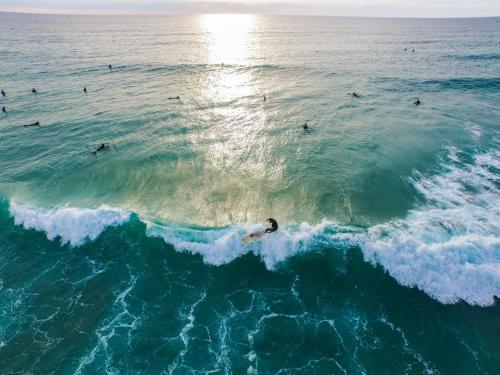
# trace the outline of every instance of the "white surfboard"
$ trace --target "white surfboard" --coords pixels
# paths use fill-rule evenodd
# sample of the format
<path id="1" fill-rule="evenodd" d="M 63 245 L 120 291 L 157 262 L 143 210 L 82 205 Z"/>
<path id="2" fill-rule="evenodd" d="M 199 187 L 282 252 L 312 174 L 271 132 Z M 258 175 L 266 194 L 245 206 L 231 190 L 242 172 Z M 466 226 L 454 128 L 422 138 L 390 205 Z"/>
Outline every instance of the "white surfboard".
<path id="1" fill-rule="evenodd" d="M 254 232 L 247 235 L 241 238 L 241 241 L 244 243 L 249 243 L 260 240 L 261 239 L 267 234 L 265 231 L 260 231 L 258 232 Z"/>

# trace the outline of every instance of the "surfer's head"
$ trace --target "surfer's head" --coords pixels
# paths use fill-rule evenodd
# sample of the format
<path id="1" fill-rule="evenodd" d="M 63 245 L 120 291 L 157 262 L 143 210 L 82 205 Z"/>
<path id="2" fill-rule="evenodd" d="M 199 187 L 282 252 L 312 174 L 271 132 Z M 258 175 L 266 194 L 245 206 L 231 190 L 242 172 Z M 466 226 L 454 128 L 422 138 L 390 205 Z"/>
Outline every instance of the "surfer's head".
<path id="1" fill-rule="evenodd" d="M 269 218 L 268 217 L 267 222 L 271 223 L 272 229 L 269 231 L 273 232 L 278 230 L 278 225 L 277 221 L 273 218 Z M 267 233 L 267 230 L 266 231 Z"/>

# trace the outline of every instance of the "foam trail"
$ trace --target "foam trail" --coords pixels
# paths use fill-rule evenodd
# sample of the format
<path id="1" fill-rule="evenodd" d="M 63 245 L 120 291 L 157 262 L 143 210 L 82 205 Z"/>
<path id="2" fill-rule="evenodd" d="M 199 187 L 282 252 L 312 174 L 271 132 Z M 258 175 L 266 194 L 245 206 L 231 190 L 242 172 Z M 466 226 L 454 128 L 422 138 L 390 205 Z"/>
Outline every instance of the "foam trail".
<path id="1" fill-rule="evenodd" d="M 95 240 L 107 227 L 120 225 L 129 220 L 130 213 L 122 210 L 106 206 L 102 206 L 96 209 L 84 209 L 68 207 L 49 209 L 38 208 L 22 205 L 18 205 L 15 201 L 11 201 L 9 205 L 9 210 L 14 219 L 16 225 L 22 225 L 27 229 L 32 229 L 45 232 L 49 241 L 59 237 L 62 244 L 70 243 L 73 246 L 80 246 L 88 240 Z"/>
<path id="2" fill-rule="evenodd" d="M 425 201 L 424 205 L 408 214 L 407 218 L 375 226 L 369 229 L 365 239 L 360 242 L 366 260 L 381 264 L 399 283 L 409 286 L 415 286 L 444 303 L 455 303 L 462 299 L 471 304 L 486 306 L 494 303 L 494 296 L 500 297 L 500 204 L 498 188 L 500 165 L 499 153 L 482 154 L 475 157 L 474 163 L 462 164 L 453 149 L 451 150 L 452 165 L 441 165 L 446 171 L 442 174 L 427 178 L 417 175 L 413 183 Z"/>

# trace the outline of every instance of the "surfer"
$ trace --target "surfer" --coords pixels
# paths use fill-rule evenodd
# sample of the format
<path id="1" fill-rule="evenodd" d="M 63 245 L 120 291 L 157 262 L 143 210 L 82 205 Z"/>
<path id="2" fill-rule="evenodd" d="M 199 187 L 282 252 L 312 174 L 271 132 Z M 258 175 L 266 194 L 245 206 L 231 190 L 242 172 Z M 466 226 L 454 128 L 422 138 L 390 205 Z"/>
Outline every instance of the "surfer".
<path id="1" fill-rule="evenodd" d="M 32 93 L 37 93 L 37 90 L 34 88 L 32 88 Z"/>
<path id="2" fill-rule="evenodd" d="M 271 223 L 271 228 L 267 228 L 263 231 L 259 231 L 251 233 L 241 238 L 242 243 L 248 243 L 262 239 L 265 235 L 275 232 L 278 230 L 278 225 L 277 221 L 273 218 L 268 218 L 267 222 Z"/>
<path id="3" fill-rule="evenodd" d="M 265 233 L 270 233 L 274 232 L 278 230 L 278 225 L 277 221 L 273 218 L 268 218 L 267 221 L 268 222 L 271 224 L 271 228 L 266 228 Z"/>
<path id="4" fill-rule="evenodd" d="M 421 104 L 421 102 L 417 97 L 417 100 L 413 103 L 417 106 Z"/>
<path id="5" fill-rule="evenodd" d="M 355 92 L 353 92 L 352 95 L 354 98 L 360 98 L 360 95 Z"/>
<path id="6" fill-rule="evenodd" d="M 302 125 L 302 127 L 304 131 L 308 131 L 309 129 L 309 127 L 307 123 L 304 123 L 304 125 Z"/>
<path id="7" fill-rule="evenodd" d="M 87 94 L 87 90 L 85 86 L 83 90 L 85 94 Z"/>
<path id="8" fill-rule="evenodd" d="M 2 88 L 1 92 L 2 96 L 4 96 L 5 98 L 6 94 L 5 92 Z"/>
<path id="9" fill-rule="evenodd" d="M 263 100 L 264 102 L 268 100 L 267 99 L 266 95 L 263 95 Z"/>
<path id="10" fill-rule="evenodd" d="M 109 63 L 108 67 L 111 71 L 112 68 L 112 65 L 110 64 Z"/>
<path id="11" fill-rule="evenodd" d="M 7 112 L 5 106 L 2 107 L 2 112 L 6 113 Z"/>
<path id="12" fill-rule="evenodd" d="M 102 143 L 96 150 L 92 151 L 92 154 L 97 155 L 97 153 L 104 150 L 110 148 L 109 143 Z"/>
<path id="13" fill-rule="evenodd" d="M 40 126 L 40 122 L 38 121 L 36 122 L 31 124 L 25 125 L 23 126 L 25 127 Z"/>
<path id="14" fill-rule="evenodd" d="M 180 96 L 175 96 L 177 97 L 170 97 L 167 99 L 172 100 L 179 100 L 180 98 Z"/>

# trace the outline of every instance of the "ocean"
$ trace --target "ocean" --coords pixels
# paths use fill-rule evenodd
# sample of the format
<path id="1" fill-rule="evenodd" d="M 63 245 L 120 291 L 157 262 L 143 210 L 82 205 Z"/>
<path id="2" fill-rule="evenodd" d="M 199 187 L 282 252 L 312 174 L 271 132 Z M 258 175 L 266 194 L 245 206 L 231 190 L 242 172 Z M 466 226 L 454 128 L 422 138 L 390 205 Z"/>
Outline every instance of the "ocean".
<path id="1" fill-rule="evenodd" d="M 500 362 L 500 18 L 468 19 L 378 19 L 241 15 L 159 16 L 76 16 L 0 14 L 0 87 L 7 95 L 0 97 L 0 117 L 0 374 L 498 374 Z M 280 230 L 248 245 L 239 240 L 243 235 L 264 228 L 269 217 L 277 219 Z M 91 153 L 104 142 L 110 148 Z"/>

